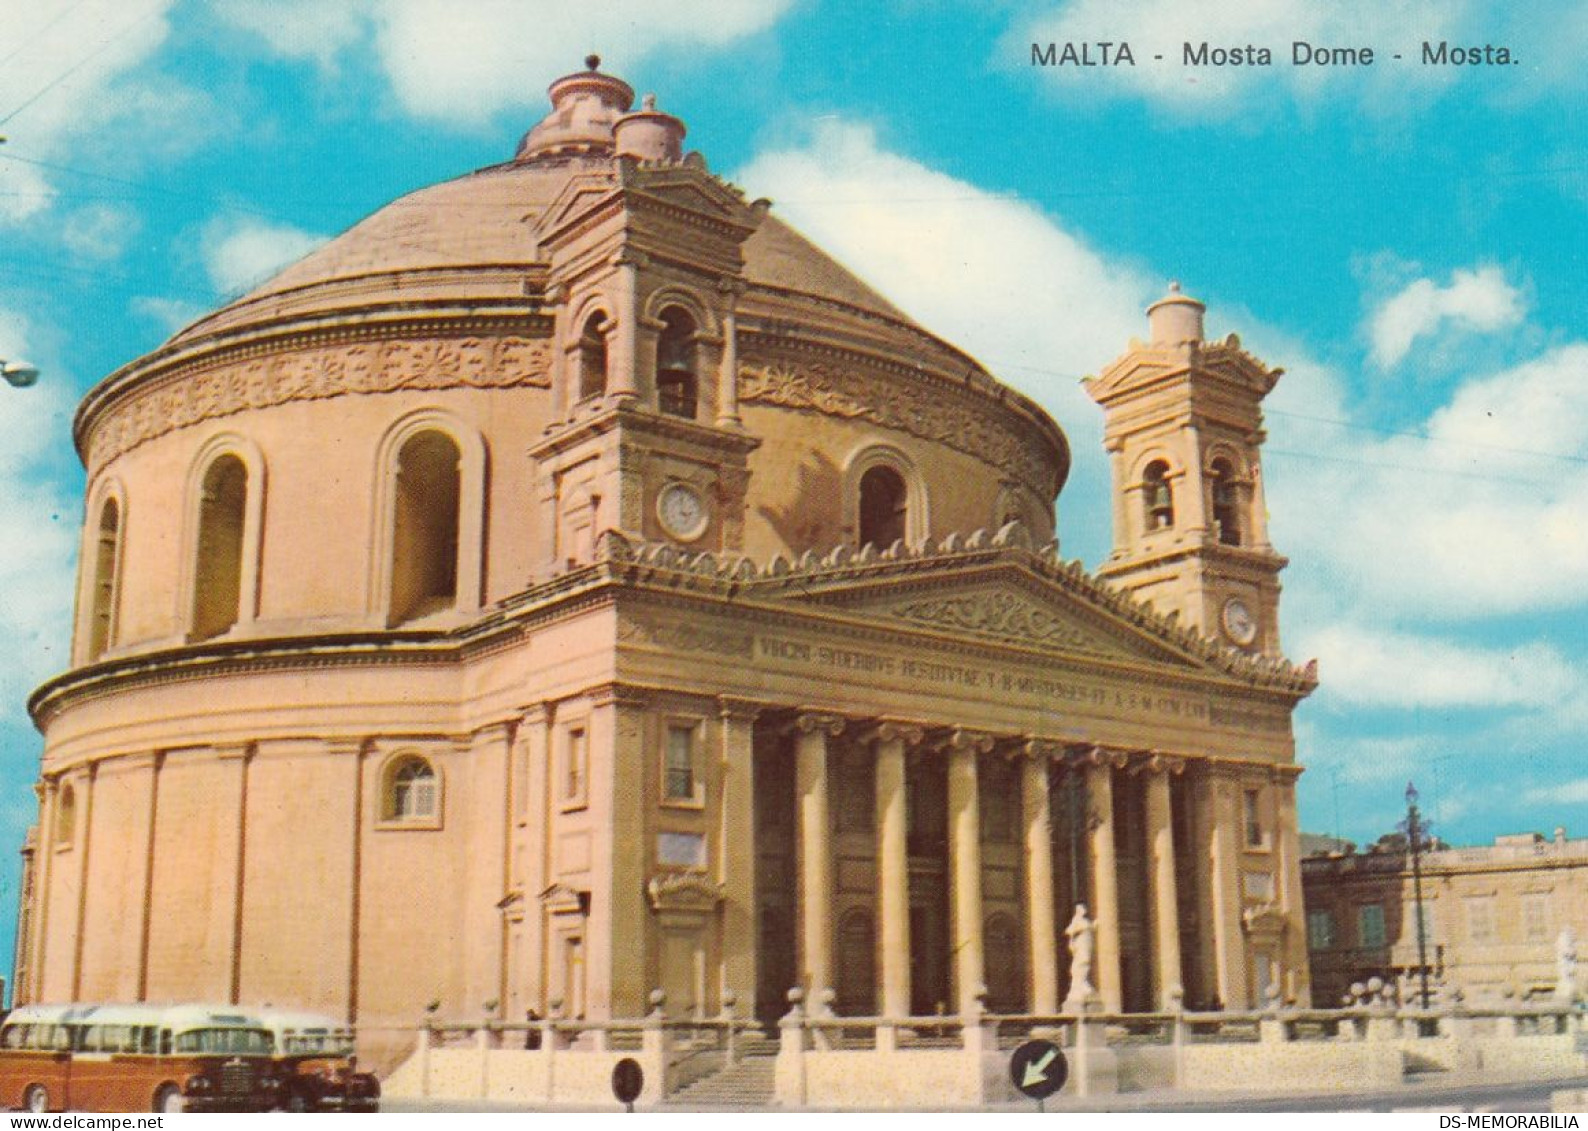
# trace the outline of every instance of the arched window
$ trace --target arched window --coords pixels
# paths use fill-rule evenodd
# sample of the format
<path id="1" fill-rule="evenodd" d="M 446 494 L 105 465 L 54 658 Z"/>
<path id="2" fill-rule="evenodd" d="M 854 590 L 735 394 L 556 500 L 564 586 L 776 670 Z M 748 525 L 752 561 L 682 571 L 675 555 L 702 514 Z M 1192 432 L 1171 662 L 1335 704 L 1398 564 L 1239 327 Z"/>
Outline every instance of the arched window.
<path id="1" fill-rule="evenodd" d="M 1172 487 L 1168 479 L 1169 468 L 1167 463 L 1161 460 L 1155 460 L 1146 467 L 1143 473 L 1143 498 L 1147 531 L 1167 529 L 1174 525 L 1174 509 Z"/>
<path id="2" fill-rule="evenodd" d="M 439 792 L 436 772 L 427 760 L 417 755 L 406 755 L 396 759 L 388 766 L 383 792 L 382 819 L 391 822 L 426 822 L 435 820 L 439 815 Z"/>
<path id="3" fill-rule="evenodd" d="M 93 560 L 88 657 L 90 662 L 99 658 L 114 642 L 121 534 L 120 506 L 116 498 L 107 498 L 102 507 Z"/>
<path id="4" fill-rule="evenodd" d="M 871 916 L 866 911 L 852 910 L 843 916 L 838 928 L 835 1012 L 847 1016 L 871 1016 L 876 1010 L 875 933 Z"/>
<path id="5" fill-rule="evenodd" d="M 1214 519 L 1218 533 L 1218 539 L 1222 544 L 1241 545 L 1242 539 L 1238 486 L 1233 468 L 1228 460 L 1221 458 L 1214 461 L 1210 469 L 1210 479 Z"/>
<path id="6" fill-rule="evenodd" d="M 402 445 L 397 458 L 390 603 L 390 623 L 401 624 L 454 606 L 458 595 L 459 509 L 460 497 L 460 452 L 456 443 L 443 432 L 430 430 L 415 434 Z"/>
<path id="7" fill-rule="evenodd" d="M 61 788 L 57 802 L 57 807 L 54 842 L 57 847 L 66 848 L 75 844 L 76 802 L 74 787 L 70 784 L 65 784 Z"/>
<path id="8" fill-rule="evenodd" d="M 191 624 L 192 637 L 201 640 L 221 635 L 236 625 L 240 614 L 245 520 L 249 476 L 241 458 L 228 452 L 213 460 L 202 478 Z"/>
<path id="9" fill-rule="evenodd" d="M 581 401 L 604 395 L 607 386 L 608 364 L 605 315 L 594 313 L 584 323 L 578 347 L 578 394 Z"/>
<path id="10" fill-rule="evenodd" d="M 881 551 L 907 536 L 907 489 L 903 477 L 892 467 L 877 464 L 864 472 L 859 483 L 859 546 L 871 544 Z"/>
<path id="11" fill-rule="evenodd" d="M 664 326 L 658 338 L 657 349 L 656 384 L 659 408 L 662 413 L 692 419 L 696 416 L 698 393 L 696 336 L 696 326 L 693 318 L 681 308 L 669 307 L 660 315 Z"/>

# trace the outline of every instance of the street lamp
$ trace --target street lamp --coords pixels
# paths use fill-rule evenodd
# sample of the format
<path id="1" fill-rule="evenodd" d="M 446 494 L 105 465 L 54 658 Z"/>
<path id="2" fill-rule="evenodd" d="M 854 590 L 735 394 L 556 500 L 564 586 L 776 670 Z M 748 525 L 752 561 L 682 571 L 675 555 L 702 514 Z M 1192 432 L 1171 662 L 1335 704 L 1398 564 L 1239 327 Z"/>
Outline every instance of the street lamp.
<path id="1" fill-rule="evenodd" d="M 1408 843 L 1412 859 L 1421 1005 L 1424 1010 L 1429 1009 L 1429 971 L 1426 952 L 1426 934 L 1421 877 L 1421 857 L 1427 832 L 1427 823 L 1422 820 L 1418 805 L 1419 795 L 1413 783 L 1409 782 L 1404 796 L 1408 807 L 1405 826 Z"/>
<path id="2" fill-rule="evenodd" d="M 38 380 L 40 373 L 36 367 L 24 361 L 7 361 L 0 358 L 0 375 L 13 387 L 24 388 L 34 385 Z"/>

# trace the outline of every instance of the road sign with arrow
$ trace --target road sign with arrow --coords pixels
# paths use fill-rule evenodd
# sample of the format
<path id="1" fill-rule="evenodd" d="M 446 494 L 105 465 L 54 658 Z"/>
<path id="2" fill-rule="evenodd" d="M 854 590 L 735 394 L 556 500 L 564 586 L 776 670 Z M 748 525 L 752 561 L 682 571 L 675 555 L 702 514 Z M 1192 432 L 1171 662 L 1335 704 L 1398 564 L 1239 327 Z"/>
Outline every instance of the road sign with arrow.
<path id="1" fill-rule="evenodd" d="M 1068 1062 L 1059 1046 L 1048 1040 L 1035 1039 L 1024 1042 L 1013 1051 L 1010 1063 L 1010 1076 L 1015 1087 L 1027 1097 L 1041 1101 L 1058 1092 L 1066 1082 L 1068 1075 Z"/>

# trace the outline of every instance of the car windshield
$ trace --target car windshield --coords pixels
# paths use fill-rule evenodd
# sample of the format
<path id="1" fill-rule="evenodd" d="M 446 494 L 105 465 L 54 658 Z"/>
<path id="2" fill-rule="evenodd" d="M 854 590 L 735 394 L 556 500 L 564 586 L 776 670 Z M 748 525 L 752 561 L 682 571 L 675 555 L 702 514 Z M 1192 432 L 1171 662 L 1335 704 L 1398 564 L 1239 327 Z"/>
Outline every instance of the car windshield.
<path id="1" fill-rule="evenodd" d="M 174 1050 L 178 1053 L 203 1054 L 223 1054 L 268 1055 L 272 1052 L 272 1041 L 268 1032 L 258 1029 L 230 1028 L 206 1028 L 176 1033 L 174 1040 Z"/>

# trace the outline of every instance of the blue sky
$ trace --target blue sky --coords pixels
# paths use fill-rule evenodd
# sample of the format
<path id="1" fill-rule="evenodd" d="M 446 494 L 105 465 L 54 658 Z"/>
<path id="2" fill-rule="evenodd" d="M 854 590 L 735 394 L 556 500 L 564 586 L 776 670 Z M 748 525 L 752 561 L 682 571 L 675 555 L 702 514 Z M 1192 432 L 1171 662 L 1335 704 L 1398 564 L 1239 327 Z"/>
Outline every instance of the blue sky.
<path id="1" fill-rule="evenodd" d="M 1588 304 L 1582 302 L 1588 229 L 1588 5 L 1542 0 L 1501 13 L 1485 2 L 1322 4 L 1307 0 L 973 3 L 948 0 L 689 0 L 606 3 L 597 17 L 536 0 L 33 0 L 0 23 L 0 355 L 29 358 L 46 372 L 34 390 L 0 389 L 0 766 L 0 932 L 15 910 L 14 847 L 31 821 L 39 741 L 21 707 L 28 690 L 65 663 L 83 484 L 68 432 L 75 400 L 113 369 L 404 191 L 505 159 L 545 109 L 545 87 L 591 52 L 688 123 L 690 145 L 916 316 L 1049 408 L 1071 437 L 1077 468 L 1058 504 L 1065 553 L 1096 565 L 1111 541 L 1099 415 L 1078 386 L 1145 330 L 1141 310 L 1174 278 L 1209 304 L 1210 334 L 1234 332 L 1286 375 L 1269 401 L 1266 473 L 1274 543 L 1291 558 L 1281 616 L 1287 654 L 1320 660 L 1322 687 L 1297 715 L 1303 827 L 1368 841 L 1394 825 L 1406 779 L 1415 777 L 1444 837 L 1469 844 L 1509 831 L 1588 828 Z M 1035 68 L 1031 42 L 1130 42 L 1135 68 Z M 1422 65 L 1422 42 L 1510 46 L 1516 65 L 1460 68 Z M 1186 68 L 1183 42 L 1270 47 L 1270 68 Z M 1375 48 L 1372 67 L 1322 68 L 1289 65 L 1291 42 Z"/>

